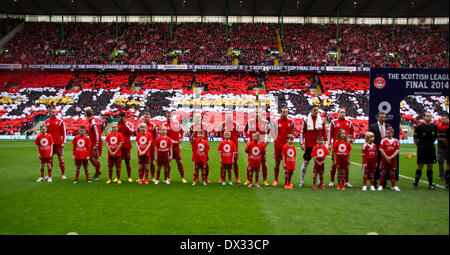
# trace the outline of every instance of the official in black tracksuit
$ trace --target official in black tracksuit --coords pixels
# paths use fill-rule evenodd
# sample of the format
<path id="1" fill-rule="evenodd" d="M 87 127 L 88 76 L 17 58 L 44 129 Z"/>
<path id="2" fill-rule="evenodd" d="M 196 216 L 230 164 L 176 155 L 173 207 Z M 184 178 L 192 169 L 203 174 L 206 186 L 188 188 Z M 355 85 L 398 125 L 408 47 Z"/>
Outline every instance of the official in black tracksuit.
<path id="1" fill-rule="evenodd" d="M 419 180 L 421 179 L 423 165 L 426 164 L 427 166 L 427 176 L 429 184 L 429 189 L 434 190 L 435 186 L 433 183 L 433 164 L 436 163 L 436 150 L 434 144 L 438 137 L 438 127 L 433 123 L 431 123 L 432 115 L 429 111 L 424 114 L 424 122 L 420 124 L 415 128 L 414 135 L 414 141 L 417 147 L 417 162 L 418 168 L 416 171 L 415 181 L 413 185 L 417 190 Z"/>

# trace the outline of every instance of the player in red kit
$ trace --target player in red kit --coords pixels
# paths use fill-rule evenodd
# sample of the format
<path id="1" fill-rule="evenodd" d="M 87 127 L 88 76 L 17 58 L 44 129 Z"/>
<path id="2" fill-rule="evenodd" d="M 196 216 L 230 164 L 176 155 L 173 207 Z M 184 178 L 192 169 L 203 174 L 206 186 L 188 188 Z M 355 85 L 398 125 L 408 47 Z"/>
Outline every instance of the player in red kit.
<path id="1" fill-rule="evenodd" d="M 202 118 L 201 113 L 197 112 L 193 114 L 193 118 L 194 122 L 190 127 L 188 137 L 198 138 L 198 135 L 199 131 L 203 131 L 203 139 L 207 141 L 208 136 L 208 126 L 206 123 L 202 122 Z M 209 178 L 208 180 L 209 172 L 209 164 L 207 161 L 205 167 L 204 171 L 206 175 L 206 182 L 210 184 Z M 190 139 L 193 152 L 195 150 L 193 142 L 194 141 Z M 192 160 L 194 161 L 194 153 L 192 156 Z"/>
<path id="2" fill-rule="evenodd" d="M 165 113 L 166 121 L 161 125 L 166 127 L 167 131 L 167 137 L 171 139 L 173 144 L 172 153 L 173 151 L 173 159 L 175 159 L 177 164 L 178 169 L 180 174 L 182 183 L 187 183 L 187 182 L 184 177 L 184 169 L 183 165 L 181 161 L 182 159 L 181 154 L 180 145 L 184 136 L 184 131 L 180 123 L 176 120 L 172 120 L 172 114 L 169 110 Z M 169 178 L 170 180 L 170 176 L 169 174 Z"/>
<path id="3" fill-rule="evenodd" d="M 124 142 L 122 134 L 118 132 L 118 123 L 112 123 L 111 126 L 112 131 L 107 136 L 105 142 L 107 143 L 108 153 L 108 162 L 109 174 L 109 178 L 106 184 L 111 184 L 112 180 L 113 167 L 116 166 L 116 180 L 117 184 L 121 184 L 120 176 L 121 170 L 122 152 L 121 148 Z"/>
<path id="4" fill-rule="evenodd" d="M 231 135 L 231 131 L 227 130 L 223 132 L 223 136 L 224 140 L 219 144 L 218 151 L 220 156 L 221 168 L 221 185 L 224 186 L 227 184 L 226 181 L 226 173 L 228 173 L 228 178 L 229 182 L 228 183 L 229 185 L 233 185 L 231 178 L 232 178 L 231 169 L 237 157 L 234 155 L 238 153 L 234 142 L 230 140 Z"/>
<path id="5" fill-rule="evenodd" d="M 285 105 L 281 109 L 281 117 L 273 121 L 271 130 L 272 132 L 272 136 L 275 140 L 274 145 L 274 160 L 275 158 L 274 176 L 275 180 L 272 186 L 277 186 L 278 184 L 279 167 L 282 159 L 282 151 L 284 146 L 287 142 L 287 136 L 293 133 L 294 129 L 294 120 L 288 116 L 288 109 Z"/>
<path id="6" fill-rule="evenodd" d="M 244 127 L 243 133 L 244 141 L 248 144 L 250 143 L 254 133 L 258 133 L 259 141 L 261 143 L 265 146 L 267 146 L 268 142 L 266 138 L 266 134 L 268 134 L 270 130 L 267 120 L 264 119 L 261 112 L 259 108 L 256 108 L 255 117 L 248 120 Z M 267 181 L 267 173 L 266 156 L 265 151 L 262 155 L 261 164 L 262 164 L 263 184 L 267 186 L 271 185 Z M 245 185 L 251 184 L 251 180 L 247 180 L 244 184 Z"/>
<path id="7" fill-rule="evenodd" d="M 294 145 L 293 146 L 295 136 L 291 134 L 290 133 L 287 137 L 288 143 L 283 146 L 282 154 L 283 160 L 283 166 L 285 173 L 285 188 L 287 189 L 291 189 L 293 188 L 293 184 L 291 182 L 291 178 L 296 167 L 296 149 Z"/>
<path id="8" fill-rule="evenodd" d="M 260 133 L 255 131 L 252 135 L 252 141 L 248 143 L 247 148 L 246 146 L 245 152 L 248 153 L 248 159 L 247 180 L 249 181 L 248 188 L 252 187 L 253 175 L 255 175 L 255 186 L 259 188 L 260 186 L 258 182 L 259 176 L 259 172 L 263 157 L 266 151 L 264 143 L 260 142 Z"/>
<path id="9" fill-rule="evenodd" d="M 79 134 L 72 139 L 73 149 L 73 158 L 75 161 L 76 170 L 76 174 L 74 184 L 77 184 L 79 181 L 79 177 L 80 169 L 82 165 L 85 171 L 86 179 L 87 183 L 93 182 L 89 178 L 89 172 L 88 167 L 89 161 L 89 156 L 91 148 L 90 138 L 86 135 L 87 131 L 85 126 L 81 126 L 78 132 Z"/>
<path id="10" fill-rule="evenodd" d="M 367 178 L 370 178 L 370 182 L 371 184 L 370 189 L 371 191 L 375 191 L 375 181 L 374 176 L 378 162 L 377 161 L 377 156 L 378 150 L 376 144 L 374 143 L 375 137 L 374 133 L 370 132 L 366 132 L 365 138 L 366 142 L 364 144 L 362 148 L 362 153 L 364 173 L 363 178 L 363 185 L 362 190 L 365 191 L 367 190 Z"/>
<path id="11" fill-rule="evenodd" d="M 52 159 L 55 153 L 56 154 L 59 162 L 60 170 L 61 168 L 62 179 L 67 179 L 65 172 L 65 164 L 63 156 L 64 152 L 63 150 L 65 146 L 66 140 L 66 130 L 65 125 L 63 120 L 56 117 L 57 116 L 57 112 L 55 108 L 51 108 L 50 113 L 50 118 L 45 121 L 45 125 L 47 126 L 47 131 L 52 137 L 54 142 L 53 147 L 53 154 L 51 155 Z"/>
<path id="12" fill-rule="evenodd" d="M 322 136 L 318 135 L 316 138 L 316 144 L 313 148 L 311 154 L 311 155 L 314 159 L 313 174 L 313 189 L 318 189 L 316 182 L 317 180 L 317 175 L 319 175 L 320 187 L 321 189 L 325 189 L 325 185 L 324 187 L 323 182 L 324 166 L 326 157 L 329 155 L 328 149 L 324 144 L 324 140 Z"/>
<path id="13" fill-rule="evenodd" d="M 153 139 L 157 139 L 156 138 L 158 135 L 158 129 L 157 125 L 151 122 L 151 117 L 149 112 L 144 112 L 143 123 L 145 123 L 147 126 L 147 133 L 148 133 L 152 134 Z M 155 166 L 154 161 L 156 160 L 154 157 L 155 146 L 154 143 L 152 143 L 150 149 L 150 170 L 152 182 L 155 182 Z"/>
<path id="14" fill-rule="evenodd" d="M 346 114 L 346 109 L 344 108 L 340 108 L 338 112 L 338 119 L 333 120 L 330 124 L 329 131 L 328 145 L 328 149 L 333 147 L 333 142 L 337 141 L 337 130 L 342 129 L 344 129 L 348 135 L 348 139 L 351 144 L 354 140 L 355 136 L 354 128 L 351 120 L 348 120 L 345 118 Z M 329 184 L 330 187 L 334 186 L 334 182 L 336 169 L 336 165 L 332 163 L 330 172 L 331 180 Z M 353 186 L 349 183 L 348 176 L 347 174 L 345 177 L 345 183 L 348 187 L 352 187 Z"/>
<path id="15" fill-rule="evenodd" d="M 218 129 L 220 133 L 223 140 L 225 139 L 224 135 L 225 131 L 229 131 L 230 133 L 230 139 L 234 144 L 236 149 L 236 153 L 234 153 L 233 166 L 233 168 L 235 176 L 235 181 L 237 184 L 241 184 L 240 180 L 239 179 L 239 165 L 238 167 L 239 151 L 238 153 L 239 148 L 238 139 L 240 135 L 240 128 L 239 124 L 235 121 L 233 119 L 233 111 L 229 110 L 225 112 L 225 121 L 221 123 L 221 124 Z M 220 180 L 219 183 L 222 183 L 222 180 Z"/>
<path id="16" fill-rule="evenodd" d="M 348 138 L 345 130 L 341 128 L 338 132 L 338 139 L 333 145 L 334 162 L 333 162 L 336 166 L 338 170 L 338 183 L 337 190 L 344 190 L 346 189 L 344 185 L 345 179 L 345 172 L 348 171 L 350 160 L 350 152 L 352 148 L 350 143 L 348 142 Z"/>
<path id="17" fill-rule="evenodd" d="M 197 138 L 194 138 L 194 133 L 190 138 L 191 143 L 192 141 L 193 149 L 194 172 L 193 185 L 194 187 L 198 183 L 199 179 L 199 171 L 203 172 L 202 173 L 202 182 L 205 187 L 207 184 L 206 180 L 207 176 L 206 169 L 206 165 L 209 159 L 208 153 L 210 149 L 209 145 L 206 139 L 204 139 L 204 131 L 200 130 L 201 131 L 197 131 Z"/>
<path id="18" fill-rule="evenodd" d="M 379 149 L 382 155 L 381 165 L 380 168 L 381 169 L 380 174 L 380 183 L 382 183 L 388 170 L 390 175 L 392 185 L 392 189 L 396 191 L 400 191 L 399 187 L 396 184 L 396 173 L 395 175 L 397 164 L 397 156 L 399 153 L 399 141 L 393 137 L 394 133 L 394 130 L 391 126 L 386 129 L 386 137 L 381 141 Z M 379 192 L 383 190 L 383 187 L 381 184 L 378 188 Z"/>
<path id="19" fill-rule="evenodd" d="M 128 182 L 133 182 L 132 178 L 131 177 L 131 150 L 132 148 L 131 139 L 130 139 L 134 131 L 134 127 L 132 123 L 128 121 L 126 121 L 126 116 L 125 112 L 120 112 L 119 114 L 118 125 L 118 132 L 122 134 L 124 141 L 122 148 L 121 147 L 122 153 L 121 151 L 122 158 L 125 162 L 127 174 L 128 176 Z"/>
<path id="20" fill-rule="evenodd" d="M 173 153 L 172 149 L 173 145 L 172 140 L 167 135 L 167 127 L 163 125 L 160 129 L 160 136 L 154 140 L 155 146 L 155 153 L 154 157 L 157 161 L 157 170 L 156 179 L 154 184 L 159 184 L 159 182 L 161 167 L 164 166 L 164 175 L 166 184 L 170 184 L 169 178 L 170 174 L 170 161 L 172 158 Z"/>
<path id="21" fill-rule="evenodd" d="M 53 143 L 54 145 L 53 139 L 51 135 L 47 133 L 47 127 L 43 124 L 40 129 L 41 132 L 37 137 L 35 141 L 38 150 L 38 154 L 40 161 L 41 167 L 40 169 L 41 177 L 37 179 L 37 182 L 41 182 L 45 180 L 44 173 L 45 164 L 47 164 L 47 168 L 48 174 L 47 180 L 48 182 L 52 182 L 52 158 L 51 156 L 53 152 Z"/>
<path id="22" fill-rule="evenodd" d="M 101 125 L 99 121 L 93 116 L 93 112 L 92 108 L 88 107 L 85 110 L 86 117 L 88 118 L 88 124 L 89 129 L 88 133 L 91 143 L 91 152 L 89 156 L 90 161 L 95 168 L 95 174 L 92 180 L 100 180 L 99 176 L 101 175 L 99 158 L 102 153 L 102 146 L 101 129 Z"/>
<path id="23" fill-rule="evenodd" d="M 153 137 L 152 134 L 147 132 L 148 127 L 144 122 L 138 125 L 139 131 L 137 135 L 135 140 L 136 144 L 139 168 L 139 180 L 138 184 L 149 184 L 148 180 L 148 176 L 149 172 L 148 165 L 150 161 L 150 156 Z M 143 179 L 145 174 L 145 179 Z"/>
<path id="24" fill-rule="evenodd" d="M 300 133 L 300 141 L 301 149 L 306 152 L 303 155 L 304 162 L 301 168 L 300 178 L 300 182 L 299 187 L 303 187 L 304 179 L 309 163 L 312 158 L 311 153 L 313 148 L 316 144 L 317 141 L 316 138 L 319 134 L 326 140 L 327 136 L 326 133 L 326 129 L 325 122 L 319 114 L 319 110 L 318 106 L 314 105 L 310 108 L 310 112 L 307 117 L 307 118 L 303 120 Z"/>

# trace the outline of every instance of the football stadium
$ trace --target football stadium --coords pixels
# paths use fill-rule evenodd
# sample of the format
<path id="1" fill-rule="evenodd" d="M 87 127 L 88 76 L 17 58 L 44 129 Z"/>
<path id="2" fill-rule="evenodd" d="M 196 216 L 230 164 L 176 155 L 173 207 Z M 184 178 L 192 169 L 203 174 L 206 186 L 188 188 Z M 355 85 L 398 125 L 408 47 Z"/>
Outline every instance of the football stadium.
<path id="1" fill-rule="evenodd" d="M 449 235 L 449 158 L 448 147 L 449 125 L 449 2 L 433 0 L 327 0 L 3 0 L 0 8 L 0 235 L 352 235 Z"/>

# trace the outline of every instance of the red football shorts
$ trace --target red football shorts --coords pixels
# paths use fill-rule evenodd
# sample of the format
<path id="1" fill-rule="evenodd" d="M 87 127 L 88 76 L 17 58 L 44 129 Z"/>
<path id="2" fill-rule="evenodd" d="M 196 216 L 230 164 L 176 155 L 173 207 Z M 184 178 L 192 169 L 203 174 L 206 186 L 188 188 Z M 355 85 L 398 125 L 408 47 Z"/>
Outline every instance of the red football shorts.
<path id="1" fill-rule="evenodd" d="M 122 160 L 129 161 L 130 161 L 131 157 L 131 149 L 129 149 L 121 148 L 122 157 L 121 155 Z"/>
<path id="2" fill-rule="evenodd" d="M 183 159 L 181 157 L 181 153 L 180 146 L 178 144 L 174 144 L 172 149 L 173 155 L 173 159 L 179 160 Z"/>
<path id="3" fill-rule="evenodd" d="M 380 171 L 395 171 L 397 166 L 397 158 L 394 158 L 392 159 L 390 164 L 388 163 L 384 160 L 382 160 L 380 169 L 382 170 Z"/>
<path id="4" fill-rule="evenodd" d="M 169 151 L 164 151 L 166 152 L 158 152 L 157 157 L 157 166 L 160 167 L 165 164 L 169 164 L 170 163 L 169 158 Z"/>
<path id="5" fill-rule="evenodd" d="M 78 168 L 82 166 L 82 164 L 84 168 L 87 169 L 88 167 L 88 160 L 86 159 L 75 159 L 75 166 Z"/>
<path id="6" fill-rule="evenodd" d="M 116 170 L 117 169 L 121 167 L 121 157 L 117 156 L 119 157 L 110 157 L 112 156 L 108 157 L 108 167 L 112 168 L 112 167 L 116 166 Z"/>
<path id="7" fill-rule="evenodd" d="M 48 163 L 51 165 L 52 163 L 52 158 L 40 158 L 40 160 L 41 164 Z"/>
<path id="8" fill-rule="evenodd" d="M 340 155 L 336 155 L 336 165 L 337 169 L 348 169 L 349 163 L 349 156 L 347 155 L 342 156 Z"/>
<path id="9" fill-rule="evenodd" d="M 314 162 L 313 173 L 318 174 L 323 174 L 324 172 L 324 165 L 326 164 L 319 165 Z"/>
<path id="10" fill-rule="evenodd" d="M 61 144 L 53 144 L 53 152 L 52 156 L 56 154 L 56 155 L 61 156 L 63 156 L 64 152 L 64 151 Z"/>
<path id="11" fill-rule="evenodd" d="M 373 158 L 369 159 L 366 159 L 367 168 L 366 166 L 365 171 L 366 174 L 375 173 L 376 170 L 377 158 Z"/>
<path id="12" fill-rule="evenodd" d="M 149 164 L 150 162 L 150 156 L 138 156 L 138 164 Z"/>
<path id="13" fill-rule="evenodd" d="M 274 148 L 274 159 L 277 161 L 281 161 L 282 159 L 282 148 Z"/>

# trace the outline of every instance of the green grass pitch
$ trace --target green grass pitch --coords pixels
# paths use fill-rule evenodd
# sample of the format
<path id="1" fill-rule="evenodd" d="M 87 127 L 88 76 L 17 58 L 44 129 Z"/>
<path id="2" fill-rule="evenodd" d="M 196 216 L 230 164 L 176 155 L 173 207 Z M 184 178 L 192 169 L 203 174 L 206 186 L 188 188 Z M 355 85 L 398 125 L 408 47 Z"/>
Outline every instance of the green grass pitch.
<path id="1" fill-rule="evenodd" d="M 194 234 L 230 234 L 347 235 L 351 234 L 362 235 L 372 232 L 384 235 L 449 234 L 449 193 L 440 188 L 434 191 L 427 190 L 427 183 L 420 183 L 419 190 L 412 190 L 412 180 L 401 177 L 398 183 L 402 192 L 387 190 L 381 192 L 361 191 L 362 182 L 360 144 L 353 145 L 350 181 L 355 187 L 340 192 L 334 188 L 312 190 L 312 163 L 308 168 L 304 188 L 298 188 L 299 175 L 303 152 L 298 150 L 296 170 L 293 177 L 294 189 L 286 190 L 282 187 L 250 188 L 240 185 L 222 187 L 218 183 L 220 165 L 217 152 L 218 142 L 211 142 L 210 163 L 211 167 L 210 176 L 212 183 L 205 187 L 201 185 L 192 188 L 192 175 L 191 146 L 187 141 L 182 144 L 183 163 L 188 184 L 182 184 L 175 162 L 172 163 L 171 184 L 139 185 L 135 183 L 105 184 L 107 177 L 107 153 L 105 147 L 101 160 L 103 174 L 100 180 L 88 185 L 85 181 L 84 171 L 80 171 L 80 184 L 72 184 L 75 174 L 74 163 L 71 158 L 72 146 L 70 141 L 65 149 L 66 172 L 69 179 L 62 181 L 57 158 L 54 159 L 53 183 L 35 183 L 40 174 L 36 149 L 32 141 L 0 141 L 0 235 L 59 234 L 74 232 L 81 234 Z M 415 158 L 406 160 L 405 155 L 416 152 L 413 145 L 401 145 L 400 174 L 413 178 L 416 169 Z M 243 151 L 244 144 L 240 143 L 240 180 L 246 180 L 246 155 Z M 269 182 L 273 182 L 273 143 L 268 145 L 268 156 Z M 135 147 L 132 151 L 132 177 L 137 179 L 138 171 Z M 330 162 L 329 158 L 326 162 L 324 180 L 328 185 Z M 434 181 L 440 185 L 445 185 L 438 177 L 438 167 L 434 166 Z M 280 172 L 280 181 L 284 184 L 284 174 Z M 122 181 L 127 172 L 122 167 Z M 90 164 L 90 173 L 95 172 Z M 426 181 L 426 173 L 421 178 Z"/>

